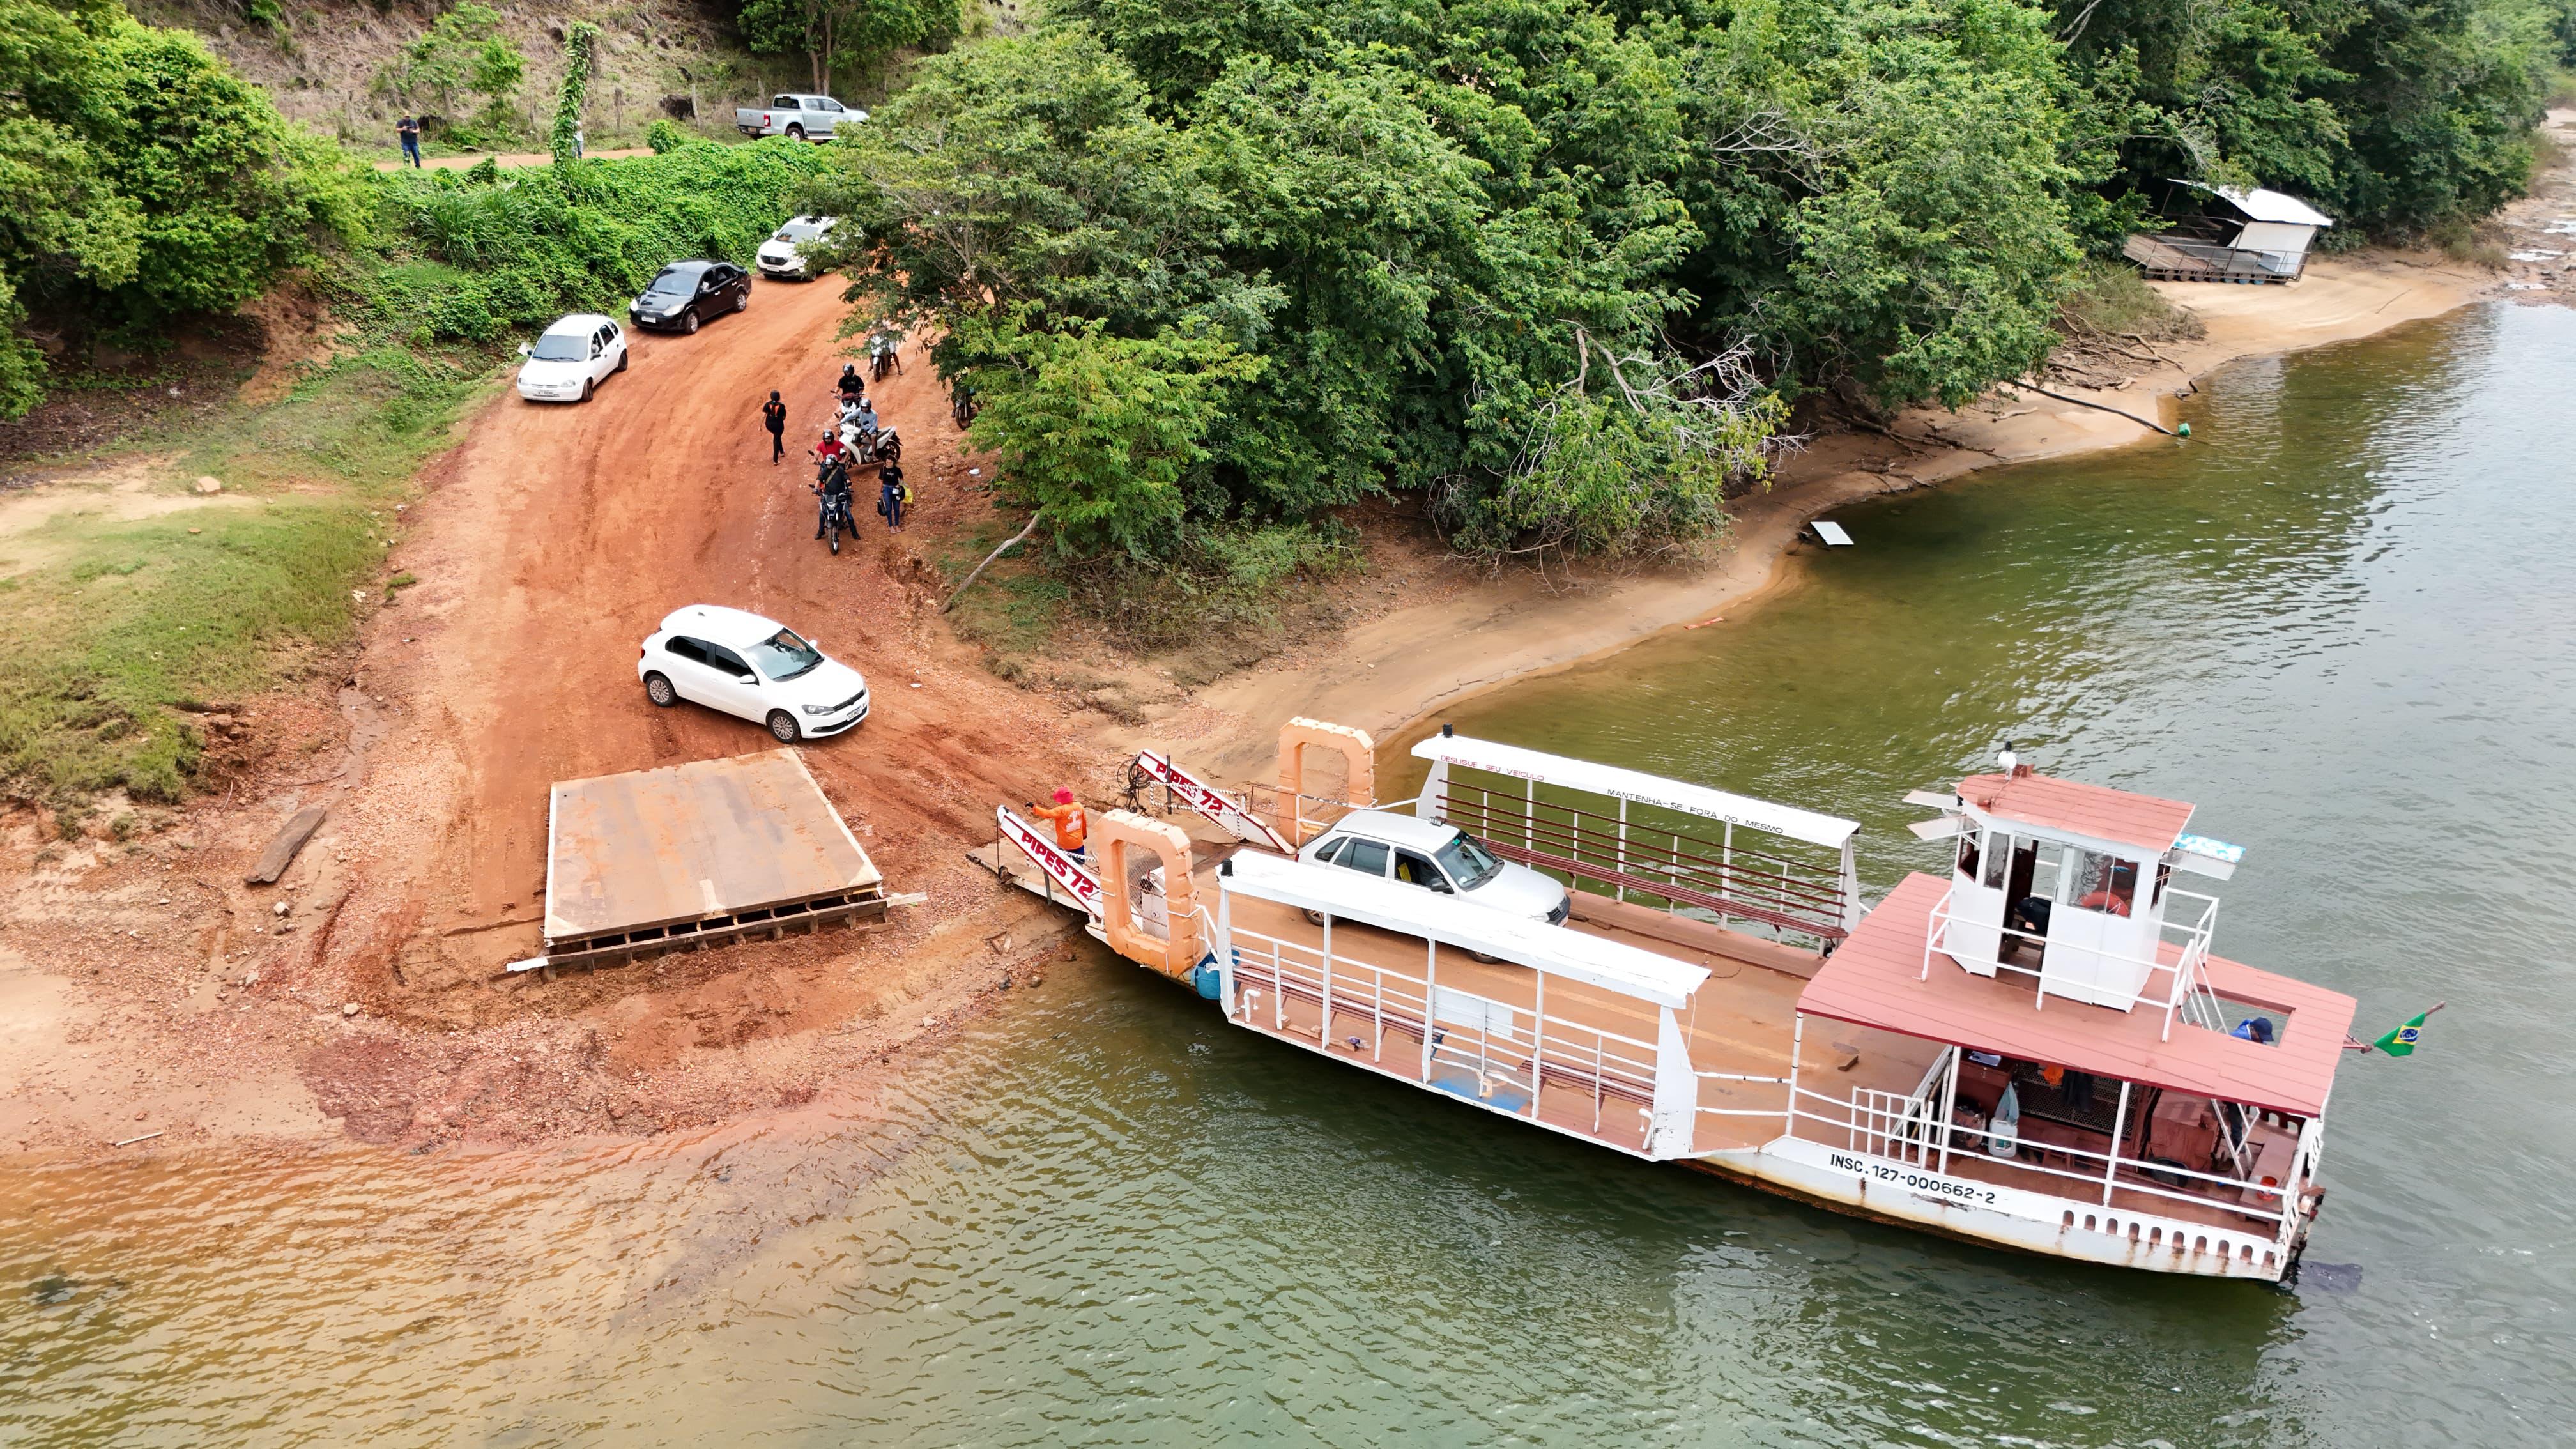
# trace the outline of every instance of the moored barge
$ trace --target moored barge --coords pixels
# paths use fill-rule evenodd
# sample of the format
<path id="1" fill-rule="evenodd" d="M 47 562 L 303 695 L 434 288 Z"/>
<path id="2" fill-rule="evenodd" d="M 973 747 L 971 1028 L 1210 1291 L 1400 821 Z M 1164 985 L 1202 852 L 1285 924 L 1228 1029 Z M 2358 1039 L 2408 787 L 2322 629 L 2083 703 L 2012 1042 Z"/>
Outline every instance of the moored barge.
<path id="1" fill-rule="evenodd" d="M 2355 1007 L 2350 997 L 2214 955 L 2215 898 L 2178 885 L 2177 874 L 2225 880 L 2242 851 L 2188 832 L 2190 805 L 2046 776 L 2017 763 L 1907 798 L 1935 814 L 1915 834 L 1953 842 L 1948 875 L 1911 874 L 1872 907 L 1860 901 L 1851 821 L 1693 784 L 1443 732 L 1414 747 L 1430 775 L 1416 799 L 1373 805 L 1373 743 L 1361 732 L 1301 719 L 1284 731 L 1278 784 L 1220 791 L 1155 752 L 1139 757 L 1130 805 L 1095 822 L 1086 860 L 1066 855 L 1004 808 L 999 839 L 976 857 L 999 876 L 1087 912 L 1091 929 L 1120 953 L 1200 989 L 1237 1027 L 1632 1157 L 1707 1170 L 1822 1205 L 2000 1247 L 2153 1271 L 2276 1281 L 2292 1274 L 2319 1206 L 2323 1116 Z M 1543 872 L 1568 888 L 1554 921 L 1492 907 L 1432 853 L 1335 851 L 1324 837 L 1365 810 L 1394 810 L 1465 835 L 1484 855 Z M 1337 796 L 1300 788 L 1308 755 L 1340 757 Z"/>

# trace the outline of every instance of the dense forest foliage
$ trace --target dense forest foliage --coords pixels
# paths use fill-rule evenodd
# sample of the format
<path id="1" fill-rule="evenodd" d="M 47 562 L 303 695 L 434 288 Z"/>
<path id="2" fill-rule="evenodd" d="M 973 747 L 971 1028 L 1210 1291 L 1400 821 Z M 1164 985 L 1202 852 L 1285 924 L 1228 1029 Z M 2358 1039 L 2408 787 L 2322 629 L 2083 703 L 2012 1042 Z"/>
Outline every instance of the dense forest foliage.
<path id="1" fill-rule="evenodd" d="M 33 322 L 143 338 L 187 315 L 224 312 L 310 263 L 384 335 L 487 345 L 568 307 L 606 304 L 672 253 L 746 254 L 787 203 L 846 215 L 862 321 L 937 335 L 941 371 L 979 397 L 978 441 L 999 456 L 1004 503 L 1038 511 L 1061 552 L 1153 562 L 1224 555 L 1372 494 L 1418 497 L 1459 547 L 1485 554 L 1629 551 L 1708 531 L 1728 493 L 1761 478 L 1794 405 L 1817 398 L 1864 410 L 1964 401 L 2044 359 L 2070 275 L 2150 217 L 2170 178 L 2283 186 L 2345 220 L 2334 241 L 2404 235 L 2481 216 L 2526 183 L 2540 98 L 2576 45 L 2576 0 L 1105 0 L 1053 0 L 1037 32 L 931 57 L 869 125 L 834 147 L 710 146 L 670 132 L 648 161 L 378 176 L 294 127 L 186 34 L 138 24 L 111 0 L 0 0 L 0 417 L 33 403 L 45 369 Z M 956 34 L 956 0 L 758 0 L 737 10 L 747 39 L 846 69 Z M 525 69 L 482 4 L 432 17 L 401 59 L 403 89 L 510 97 Z"/>
<path id="2" fill-rule="evenodd" d="M 1460 546 L 1482 552 L 1630 549 L 1705 529 L 1726 486 L 1759 476 L 1787 401 L 1824 394 L 1865 409 L 1962 401 L 2042 360 L 2070 270 L 2146 220 L 2168 177 L 2283 186 L 2346 218 L 2345 241 L 2484 214 L 2527 179 L 2531 126 L 2559 47 L 2555 8 L 2469 0 L 1429 0 L 1057 0 L 1040 32 L 936 58 L 851 142 L 806 202 L 864 222 L 856 295 L 868 322 L 939 332 L 939 365 L 984 400 L 977 437 L 1002 455 L 1005 502 L 1043 511 L 1062 550 L 1169 558 L 1226 529 L 1291 522 L 1377 492 L 1422 495 Z"/>

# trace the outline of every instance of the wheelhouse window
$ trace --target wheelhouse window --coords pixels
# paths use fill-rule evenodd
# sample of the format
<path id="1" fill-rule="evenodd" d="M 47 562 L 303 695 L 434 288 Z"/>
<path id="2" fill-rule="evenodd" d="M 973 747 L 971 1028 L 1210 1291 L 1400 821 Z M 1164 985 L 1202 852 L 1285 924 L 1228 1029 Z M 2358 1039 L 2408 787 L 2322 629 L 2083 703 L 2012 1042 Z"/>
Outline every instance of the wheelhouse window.
<path id="1" fill-rule="evenodd" d="M 2079 850 L 2072 852 L 2075 861 L 2071 901 L 2077 908 L 2125 917 L 2132 915 L 2138 867 L 2132 862 L 2097 852 Z"/>
<path id="2" fill-rule="evenodd" d="M 1963 830 L 1957 837 L 1958 841 L 1955 867 L 1956 873 L 1972 881 L 1978 880 L 1980 834 L 1973 830 Z"/>
<path id="3" fill-rule="evenodd" d="M 1981 883 L 1987 889 L 2002 890 L 2007 888 L 2010 863 L 2016 846 L 2013 837 L 2001 831 L 1988 831 L 1986 835 L 1982 864 L 1983 868 Z"/>

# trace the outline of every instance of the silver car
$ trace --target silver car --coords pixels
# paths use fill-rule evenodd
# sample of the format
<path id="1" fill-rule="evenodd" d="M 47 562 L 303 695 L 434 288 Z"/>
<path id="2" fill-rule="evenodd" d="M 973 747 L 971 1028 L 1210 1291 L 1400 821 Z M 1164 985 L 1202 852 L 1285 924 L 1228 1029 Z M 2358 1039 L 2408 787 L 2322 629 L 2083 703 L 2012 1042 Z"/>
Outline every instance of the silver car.
<path id="1" fill-rule="evenodd" d="M 1454 826 L 1387 811 L 1359 810 L 1347 815 L 1298 853 L 1307 863 L 1328 864 L 1413 885 L 1551 924 L 1562 924 L 1570 913 L 1570 898 L 1564 886 L 1533 868 L 1499 859 L 1477 839 Z"/>

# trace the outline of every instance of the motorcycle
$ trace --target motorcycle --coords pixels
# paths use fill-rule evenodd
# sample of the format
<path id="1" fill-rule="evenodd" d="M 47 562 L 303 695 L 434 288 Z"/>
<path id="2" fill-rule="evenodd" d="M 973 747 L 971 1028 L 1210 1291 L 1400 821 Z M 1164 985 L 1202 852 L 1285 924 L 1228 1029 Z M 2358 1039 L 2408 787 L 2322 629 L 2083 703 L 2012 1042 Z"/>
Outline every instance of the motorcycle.
<path id="1" fill-rule="evenodd" d="M 974 390 L 961 384 L 951 389 L 952 417 L 957 427 L 963 429 L 970 425 L 980 409 Z"/>
<path id="2" fill-rule="evenodd" d="M 834 555 L 838 553 L 841 533 L 846 532 L 855 540 L 859 530 L 852 511 L 853 495 L 848 466 L 838 459 L 819 464 L 817 482 L 808 488 L 818 497 L 820 512 L 818 527 Z"/>
<path id="3" fill-rule="evenodd" d="M 877 337 L 871 344 L 871 365 L 873 378 L 881 382 L 890 371 L 901 372 L 900 338 L 889 334 Z"/>

